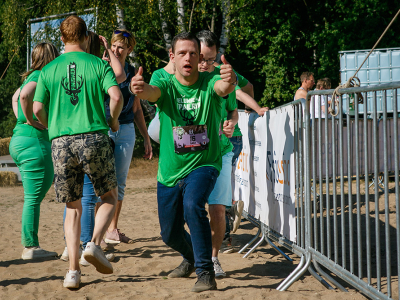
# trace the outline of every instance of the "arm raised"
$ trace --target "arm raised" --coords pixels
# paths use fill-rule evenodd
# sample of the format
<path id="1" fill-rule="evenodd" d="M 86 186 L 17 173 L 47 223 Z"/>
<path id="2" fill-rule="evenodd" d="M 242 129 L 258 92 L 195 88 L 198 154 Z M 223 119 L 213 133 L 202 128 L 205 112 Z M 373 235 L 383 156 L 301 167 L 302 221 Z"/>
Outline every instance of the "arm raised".
<path id="1" fill-rule="evenodd" d="M 159 88 L 155 86 L 150 85 L 144 82 L 143 73 L 143 69 L 144 68 L 140 67 L 136 75 L 131 79 L 130 88 L 131 93 L 135 94 L 136 95 L 141 99 L 146 100 L 150 102 L 156 102 L 161 96 L 161 92 Z"/>
<path id="2" fill-rule="evenodd" d="M 225 58 L 224 54 L 223 56 L 222 54 L 221 59 L 221 60 L 224 64 L 221 66 L 220 71 L 221 80 L 219 80 L 215 83 L 214 88 L 215 92 L 221 97 L 224 97 L 234 91 L 235 85 L 235 81 L 237 84 L 237 77 L 232 67 Z"/>

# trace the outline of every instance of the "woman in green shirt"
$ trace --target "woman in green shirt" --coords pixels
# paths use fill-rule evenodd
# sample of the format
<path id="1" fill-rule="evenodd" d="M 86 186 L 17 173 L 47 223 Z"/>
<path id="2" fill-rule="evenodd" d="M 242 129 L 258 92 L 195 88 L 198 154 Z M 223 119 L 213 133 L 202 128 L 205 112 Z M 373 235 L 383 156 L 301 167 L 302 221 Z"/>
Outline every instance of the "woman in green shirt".
<path id="1" fill-rule="evenodd" d="M 59 55 L 57 50 L 51 43 L 40 43 L 33 48 L 32 55 L 32 62 L 30 70 L 22 74 L 23 82 L 21 86 L 15 93 L 12 99 L 12 105 L 17 121 L 9 147 L 10 154 L 20 170 L 24 191 L 24 202 L 22 216 L 22 221 L 21 238 L 24 249 L 22 253 L 22 259 L 27 260 L 55 256 L 57 253 L 44 250 L 39 245 L 38 234 L 40 211 L 40 204 L 52 184 L 54 175 L 51 153 L 51 143 L 49 142 L 48 131 L 37 119 L 33 114 L 33 99 L 37 83 L 41 69 Z"/>

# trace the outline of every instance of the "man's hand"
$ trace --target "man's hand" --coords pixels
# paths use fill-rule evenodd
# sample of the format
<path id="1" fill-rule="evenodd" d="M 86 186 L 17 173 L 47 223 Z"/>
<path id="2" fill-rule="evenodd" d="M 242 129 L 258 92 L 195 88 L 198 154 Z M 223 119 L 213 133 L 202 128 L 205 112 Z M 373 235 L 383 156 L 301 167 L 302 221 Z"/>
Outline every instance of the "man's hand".
<path id="1" fill-rule="evenodd" d="M 141 67 L 139 67 L 138 71 L 134 77 L 132 77 L 130 85 L 131 92 L 137 95 L 143 93 L 145 84 L 143 76 L 143 68 Z"/>
<path id="2" fill-rule="evenodd" d="M 228 138 L 231 138 L 233 134 L 235 128 L 235 124 L 231 121 L 229 120 L 225 120 L 223 124 L 223 131 L 224 135 Z"/>
<path id="3" fill-rule="evenodd" d="M 152 151 L 152 148 L 150 138 L 144 140 L 145 153 L 143 157 L 143 158 L 151 160 L 153 155 Z"/>
<path id="4" fill-rule="evenodd" d="M 221 79 L 225 82 L 232 83 L 236 82 L 237 80 L 235 72 L 234 72 L 232 67 L 226 59 L 224 55 L 222 55 L 221 58 L 223 65 L 221 65 L 220 72 Z"/>
<path id="5" fill-rule="evenodd" d="M 34 120 L 31 123 L 28 119 L 27 122 L 24 124 L 27 124 L 39 130 L 44 130 L 47 128 L 44 125 L 39 122 Z"/>
<path id="6" fill-rule="evenodd" d="M 259 116 L 263 117 L 261 116 L 263 116 L 265 112 L 269 111 L 269 108 L 267 107 L 264 107 L 260 108 L 258 112 L 257 112 Z"/>
<path id="7" fill-rule="evenodd" d="M 119 124 L 120 126 L 118 119 L 109 118 L 108 123 L 109 126 L 112 132 L 115 132 L 119 130 Z"/>

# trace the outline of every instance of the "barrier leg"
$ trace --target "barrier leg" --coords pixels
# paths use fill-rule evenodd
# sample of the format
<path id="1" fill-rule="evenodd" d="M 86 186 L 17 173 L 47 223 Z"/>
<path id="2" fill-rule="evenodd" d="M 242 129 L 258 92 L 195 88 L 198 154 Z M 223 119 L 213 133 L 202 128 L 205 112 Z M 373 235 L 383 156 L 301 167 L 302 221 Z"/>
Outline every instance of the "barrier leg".
<path id="1" fill-rule="evenodd" d="M 304 266 L 298 271 L 297 270 L 298 268 L 295 269 L 296 273 L 292 272 L 291 277 L 291 279 L 290 279 L 281 287 L 282 283 L 278 288 L 279 291 L 284 291 L 288 289 L 292 284 L 306 272 L 309 267 L 311 263 L 311 254 L 307 253 L 305 255 L 306 257 L 306 261 Z M 281 288 L 279 288 L 280 286 Z"/>
<path id="2" fill-rule="evenodd" d="M 254 237 L 253 238 L 253 239 L 248 242 L 244 247 L 240 249 L 238 253 L 240 254 L 244 252 L 249 246 L 253 244 L 256 239 L 257 239 L 261 232 L 261 228 L 259 226 L 258 231 Z"/>
<path id="3" fill-rule="evenodd" d="M 303 266 L 305 262 L 304 253 L 301 257 L 299 264 L 297 266 L 293 272 L 288 275 L 288 277 L 282 281 L 282 282 L 277 288 L 278 291 L 281 291 L 282 287 L 286 285 L 286 283 L 290 281 Z"/>
<path id="4" fill-rule="evenodd" d="M 315 272 L 311 264 L 309 268 L 308 269 L 308 270 L 312 276 L 313 276 L 320 282 L 328 289 L 330 290 L 334 290 L 334 288 L 319 275 L 317 274 L 319 273 Z"/>
<path id="5" fill-rule="evenodd" d="M 318 273 L 322 275 L 324 277 L 332 284 L 342 291 L 343 292 L 347 292 L 349 291 L 345 288 L 339 283 L 329 275 L 321 269 L 318 263 L 314 260 L 313 259 L 313 264 Z"/>
<path id="6" fill-rule="evenodd" d="M 264 240 L 265 238 L 265 234 L 263 231 L 261 239 L 243 256 L 243 258 L 247 258 Z"/>
<path id="7" fill-rule="evenodd" d="M 293 262 L 293 260 L 288 256 L 279 248 L 269 239 L 270 238 L 266 236 L 265 239 L 269 245 L 270 245 L 280 254 L 286 259 L 291 262 Z"/>

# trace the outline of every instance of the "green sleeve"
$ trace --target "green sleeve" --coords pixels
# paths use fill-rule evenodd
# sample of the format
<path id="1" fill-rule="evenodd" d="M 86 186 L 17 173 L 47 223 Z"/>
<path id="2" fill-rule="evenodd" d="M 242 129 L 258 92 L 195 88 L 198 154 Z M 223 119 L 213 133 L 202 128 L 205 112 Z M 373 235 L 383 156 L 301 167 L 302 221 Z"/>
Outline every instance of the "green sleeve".
<path id="1" fill-rule="evenodd" d="M 40 102 L 44 104 L 47 108 L 50 97 L 49 91 L 45 83 L 45 73 L 46 72 L 42 71 L 39 76 L 37 84 L 33 101 Z"/>
<path id="2" fill-rule="evenodd" d="M 163 78 L 160 73 L 161 73 L 161 69 L 159 70 L 154 71 L 152 75 L 149 83 L 150 85 L 154 85 L 154 82 L 162 78 Z"/>
<path id="3" fill-rule="evenodd" d="M 152 83 L 152 84 L 160 89 L 161 95 L 159 99 L 154 103 L 152 104 L 157 104 L 157 108 L 158 106 L 162 111 L 166 96 L 167 98 L 168 96 L 168 80 L 161 78 L 158 80 L 154 80 Z"/>
<path id="4" fill-rule="evenodd" d="M 236 109 L 237 109 L 237 104 L 235 91 L 231 93 L 230 93 L 227 100 L 226 101 L 226 110 L 228 111 L 232 111 Z"/>
<path id="5" fill-rule="evenodd" d="M 104 91 L 104 92 L 108 94 L 108 89 L 113 86 L 118 86 L 118 84 L 116 80 L 115 75 L 112 69 L 109 65 L 109 64 L 105 62 L 103 76 L 102 87 Z"/>
<path id="6" fill-rule="evenodd" d="M 241 75 L 236 72 L 235 72 L 237 75 L 238 79 L 238 83 L 237 87 L 238 86 L 241 88 L 247 85 L 248 84 L 248 80 Z"/>

